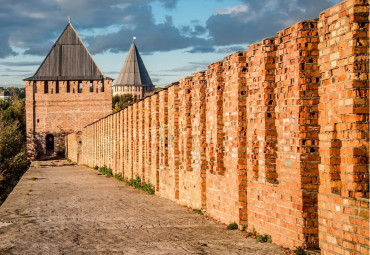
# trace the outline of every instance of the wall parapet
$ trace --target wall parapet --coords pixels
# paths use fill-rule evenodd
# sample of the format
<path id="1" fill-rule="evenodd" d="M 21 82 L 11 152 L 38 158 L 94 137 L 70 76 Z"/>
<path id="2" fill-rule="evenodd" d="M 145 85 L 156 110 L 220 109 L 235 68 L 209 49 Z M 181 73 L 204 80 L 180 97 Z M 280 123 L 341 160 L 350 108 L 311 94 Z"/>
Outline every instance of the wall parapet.
<path id="1" fill-rule="evenodd" d="M 68 158 L 91 167 L 105 165 L 111 167 L 114 173 L 129 178 L 139 175 L 143 181 L 153 183 L 157 194 L 184 205 L 205 210 L 210 216 L 226 224 L 234 222 L 263 234 L 271 235 L 273 242 L 288 247 L 321 248 L 322 254 L 366 254 L 369 249 L 369 131 L 369 56 L 369 2 L 360 0 L 347 0 L 321 13 L 319 19 L 301 21 L 277 33 L 276 37 L 267 38 L 243 51 L 233 53 L 222 60 L 209 65 L 207 70 L 198 72 L 162 89 L 117 113 L 109 115 L 85 127 L 80 134 L 70 134 L 67 138 L 66 149 Z"/>

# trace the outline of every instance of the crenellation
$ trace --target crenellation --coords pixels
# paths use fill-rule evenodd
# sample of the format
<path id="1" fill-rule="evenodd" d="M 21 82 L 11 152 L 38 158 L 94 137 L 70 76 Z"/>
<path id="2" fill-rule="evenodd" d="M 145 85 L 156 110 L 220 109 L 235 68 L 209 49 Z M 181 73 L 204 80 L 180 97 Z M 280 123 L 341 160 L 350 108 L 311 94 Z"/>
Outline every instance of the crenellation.
<path id="1" fill-rule="evenodd" d="M 64 136 L 70 133 L 78 131 L 92 122 L 105 116 L 111 112 L 112 93 L 111 89 L 112 85 L 112 79 L 104 76 L 98 69 L 88 52 L 86 53 L 90 56 L 85 63 L 93 73 L 82 75 L 73 73 L 63 76 L 50 67 L 53 65 L 63 63 L 67 66 L 67 62 L 76 61 L 76 55 L 70 59 L 66 58 L 59 60 L 54 54 L 48 55 L 33 77 L 25 79 L 26 101 L 27 154 L 30 159 L 35 159 L 36 157 L 47 156 L 64 155 Z M 68 24 L 65 30 L 55 44 L 62 44 L 69 40 L 66 36 L 66 32 L 75 33 L 80 44 L 75 44 L 77 48 L 82 43 L 71 24 Z M 103 93 L 90 92 L 89 86 L 91 82 L 98 84 L 103 82 L 105 89 Z M 80 82 L 82 86 L 82 91 L 77 90 Z M 80 71 L 82 71 L 84 64 L 81 64 Z M 52 47 L 51 52 L 57 50 Z"/>
<path id="2" fill-rule="evenodd" d="M 106 151 L 107 144 L 115 144 L 113 163 L 119 163 L 126 178 L 131 179 L 138 173 L 144 181 L 154 184 L 156 195 L 174 200 L 181 205 L 203 210 L 211 217 L 225 224 L 236 223 L 260 234 L 269 234 L 274 243 L 293 249 L 297 247 L 321 249 L 321 254 L 368 254 L 369 248 L 369 86 L 369 42 L 368 1 L 356 0 L 347 0 L 321 13 L 319 19 L 301 21 L 277 33 L 276 37 L 266 38 L 260 42 L 250 45 L 247 50 L 233 53 L 222 60 L 211 64 L 206 71 L 198 72 L 181 80 L 109 117 L 116 121 L 108 127 L 106 117 L 82 128 L 82 132 L 69 134 L 65 140 L 67 154 L 70 159 L 90 165 L 95 164 L 102 166 L 109 157 Z M 35 90 L 34 84 L 26 80 L 29 91 Z M 42 89 L 43 81 L 38 81 L 37 90 Z M 25 101 L 32 102 L 32 94 L 28 94 Z M 32 119 L 32 106 L 26 120 Z M 106 134 L 112 131 L 115 135 L 106 138 Z M 86 161 L 85 154 L 93 158 Z M 36 96 L 44 96 L 41 91 Z"/>

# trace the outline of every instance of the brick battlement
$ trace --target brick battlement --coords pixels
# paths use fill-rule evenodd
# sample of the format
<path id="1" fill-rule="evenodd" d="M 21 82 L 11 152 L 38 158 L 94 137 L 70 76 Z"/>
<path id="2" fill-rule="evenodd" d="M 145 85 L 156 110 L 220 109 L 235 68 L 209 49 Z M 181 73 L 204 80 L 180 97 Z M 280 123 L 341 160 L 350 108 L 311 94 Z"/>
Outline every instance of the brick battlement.
<path id="1" fill-rule="evenodd" d="M 152 183 L 156 189 L 156 194 L 190 207 L 204 209 L 212 217 L 226 224 L 235 222 L 259 233 L 271 235 L 273 242 L 288 247 L 321 248 L 322 254 L 369 254 L 369 103 L 368 99 L 369 91 L 369 1 L 347 0 L 321 13 L 319 19 L 301 21 L 277 33 L 276 37 L 268 38 L 249 46 L 248 50 L 233 53 L 221 61 L 211 64 L 206 71 L 197 72 L 134 104 L 115 114 L 109 115 L 83 128 L 81 132 L 68 135 L 66 141 L 68 157 L 78 163 L 93 166 L 110 166 L 114 172 L 128 178 L 141 177 L 143 181 Z"/>

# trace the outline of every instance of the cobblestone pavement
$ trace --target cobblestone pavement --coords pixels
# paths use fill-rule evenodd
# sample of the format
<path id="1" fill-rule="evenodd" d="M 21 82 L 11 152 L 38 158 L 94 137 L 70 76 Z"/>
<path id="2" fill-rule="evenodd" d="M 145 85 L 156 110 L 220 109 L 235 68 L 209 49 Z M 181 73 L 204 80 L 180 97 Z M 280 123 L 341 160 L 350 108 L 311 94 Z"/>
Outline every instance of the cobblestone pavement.
<path id="1" fill-rule="evenodd" d="M 251 238 L 246 238 L 242 232 L 234 230 L 226 230 L 225 226 L 205 219 L 201 215 L 195 214 L 171 201 L 133 189 L 122 182 L 97 174 L 97 172 L 85 167 L 69 165 L 64 161 L 40 161 L 33 164 L 4 203 L 0 208 L 0 254 L 178 254 L 258 254 L 269 255 L 282 254 L 283 250 L 274 244 L 260 243 Z"/>

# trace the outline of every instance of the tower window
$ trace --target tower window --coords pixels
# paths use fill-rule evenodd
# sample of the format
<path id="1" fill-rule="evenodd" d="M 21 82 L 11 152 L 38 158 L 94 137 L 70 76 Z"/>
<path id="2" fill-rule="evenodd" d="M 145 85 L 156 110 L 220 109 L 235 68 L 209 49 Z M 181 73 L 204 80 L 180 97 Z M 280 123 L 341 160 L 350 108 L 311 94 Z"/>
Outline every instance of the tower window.
<path id="1" fill-rule="evenodd" d="M 48 84 L 46 81 L 44 84 L 44 93 L 48 93 Z"/>
<path id="2" fill-rule="evenodd" d="M 79 81 L 78 84 L 78 93 L 82 93 L 82 81 Z"/>
<path id="3" fill-rule="evenodd" d="M 93 81 L 90 81 L 90 92 L 93 92 Z"/>
<path id="4" fill-rule="evenodd" d="M 67 81 L 67 88 L 66 92 L 69 93 L 70 93 L 70 81 Z"/>
<path id="5" fill-rule="evenodd" d="M 101 92 L 104 92 L 104 81 L 102 81 L 101 84 Z"/>
<path id="6" fill-rule="evenodd" d="M 55 93 L 59 93 L 59 80 L 58 82 L 57 80 L 56 85 Z"/>

